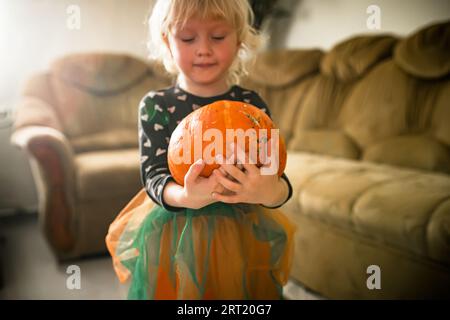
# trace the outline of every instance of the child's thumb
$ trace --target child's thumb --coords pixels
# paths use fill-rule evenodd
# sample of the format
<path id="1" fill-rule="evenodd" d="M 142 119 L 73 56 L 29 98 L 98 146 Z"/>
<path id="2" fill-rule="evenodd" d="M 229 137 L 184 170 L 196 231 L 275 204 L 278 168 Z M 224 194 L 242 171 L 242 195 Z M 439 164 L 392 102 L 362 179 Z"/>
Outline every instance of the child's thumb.
<path id="1" fill-rule="evenodd" d="M 199 159 L 191 165 L 186 175 L 186 181 L 184 182 L 189 183 L 195 181 L 202 171 L 205 164 L 201 158 Z"/>

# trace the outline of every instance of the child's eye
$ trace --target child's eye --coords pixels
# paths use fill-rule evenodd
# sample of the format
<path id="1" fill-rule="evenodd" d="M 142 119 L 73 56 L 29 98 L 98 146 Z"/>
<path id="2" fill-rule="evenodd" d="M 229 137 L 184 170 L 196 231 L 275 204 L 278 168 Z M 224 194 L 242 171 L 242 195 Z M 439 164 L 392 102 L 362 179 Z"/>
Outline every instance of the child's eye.
<path id="1" fill-rule="evenodd" d="M 219 41 L 224 39 L 226 37 L 224 36 L 213 36 L 213 38 L 212 36 L 213 40 L 218 40 Z"/>
<path id="2" fill-rule="evenodd" d="M 195 39 L 193 38 L 182 38 L 181 41 L 184 42 L 188 43 L 193 41 Z"/>

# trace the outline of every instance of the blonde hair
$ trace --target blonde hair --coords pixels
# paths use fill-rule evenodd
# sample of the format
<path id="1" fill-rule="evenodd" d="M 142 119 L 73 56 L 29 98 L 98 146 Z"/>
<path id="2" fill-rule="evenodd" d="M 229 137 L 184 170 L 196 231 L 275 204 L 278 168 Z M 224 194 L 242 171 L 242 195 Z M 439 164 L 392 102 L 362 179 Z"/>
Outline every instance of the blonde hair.
<path id="1" fill-rule="evenodd" d="M 158 0 L 155 5 L 148 21 L 149 33 L 149 38 L 147 43 L 147 47 L 149 51 L 149 58 L 162 62 L 167 71 L 171 74 L 178 75 L 179 71 L 170 53 L 165 41 L 171 27 L 175 26 L 182 26 L 191 18 L 195 16 L 201 19 L 216 18 L 223 19 L 229 23 L 236 31 L 238 40 L 241 45 L 235 58 L 229 69 L 227 80 L 228 84 L 238 84 L 241 77 L 247 74 L 247 65 L 253 61 L 254 56 L 265 40 L 252 26 L 254 17 L 253 12 L 247 0 Z"/>

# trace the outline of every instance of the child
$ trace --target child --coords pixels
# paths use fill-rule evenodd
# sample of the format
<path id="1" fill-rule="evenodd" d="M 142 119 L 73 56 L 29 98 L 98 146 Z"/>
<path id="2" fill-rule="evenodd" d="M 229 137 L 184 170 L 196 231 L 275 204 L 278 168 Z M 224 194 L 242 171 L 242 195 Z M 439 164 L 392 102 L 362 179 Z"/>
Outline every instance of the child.
<path id="1" fill-rule="evenodd" d="M 244 71 L 243 56 L 257 49 L 258 35 L 251 26 L 252 12 L 247 0 L 158 0 L 149 21 L 154 56 L 162 60 L 167 70 L 177 75 L 176 84 L 170 88 L 150 92 L 143 98 L 139 107 L 139 129 L 141 160 L 141 178 L 145 189 L 134 198 L 111 225 L 107 238 L 107 244 L 113 258 L 116 271 L 121 282 L 132 276 L 129 299 L 282 299 L 282 287 L 287 281 L 293 249 L 292 242 L 293 227 L 280 211 L 268 209 L 279 207 L 291 198 L 292 188 L 286 176 L 262 175 L 254 164 L 245 164 L 241 167 L 224 163 L 208 178 L 199 176 L 205 164 L 201 160 L 194 163 L 186 175 L 184 186 L 178 185 L 170 174 L 167 162 L 167 150 L 170 137 L 178 123 L 196 108 L 220 100 L 244 101 L 260 108 L 270 115 L 268 108 L 256 93 L 235 85 Z"/>

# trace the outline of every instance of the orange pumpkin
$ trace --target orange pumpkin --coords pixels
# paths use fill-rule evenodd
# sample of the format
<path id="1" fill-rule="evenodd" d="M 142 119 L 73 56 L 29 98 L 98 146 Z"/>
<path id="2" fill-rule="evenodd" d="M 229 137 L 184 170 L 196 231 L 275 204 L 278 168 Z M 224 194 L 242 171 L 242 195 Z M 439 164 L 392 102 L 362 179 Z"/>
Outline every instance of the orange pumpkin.
<path id="1" fill-rule="evenodd" d="M 231 152 L 230 143 L 240 146 L 247 156 L 245 162 L 249 162 L 249 152 L 251 152 L 253 161 L 258 167 L 262 166 L 265 158 L 271 159 L 271 147 L 272 129 L 277 129 L 268 115 L 260 109 L 250 104 L 236 101 L 221 100 L 202 107 L 191 113 L 180 122 L 172 134 L 168 149 L 168 167 L 177 184 L 184 185 L 184 178 L 193 162 L 201 158 L 207 163 L 201 173 L 202 177 L 209 177 L 214 169 L 220 166 L 214 158 L 218 153 L 226 156 Z M 285 170 L 287 156 L 284 140 L 279 134 L 278 159 L 279 160 L 277 173 L 280 177 Z M 270 166 L 271 162 L 264 162 Z"/>

